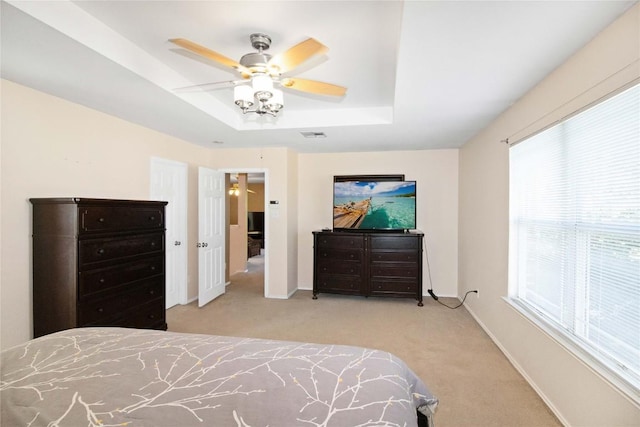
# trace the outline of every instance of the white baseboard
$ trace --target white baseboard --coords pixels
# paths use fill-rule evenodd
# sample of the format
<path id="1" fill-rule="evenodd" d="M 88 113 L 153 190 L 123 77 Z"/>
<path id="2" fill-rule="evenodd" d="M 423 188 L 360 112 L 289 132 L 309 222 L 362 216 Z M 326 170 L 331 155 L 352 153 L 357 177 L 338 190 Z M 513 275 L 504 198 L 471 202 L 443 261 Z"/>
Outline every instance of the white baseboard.
<path id="1" fill-rule="evenodd" d="M 471 308 L 465 303 L 464 306 L 474 319 L 491 339 L 505 356 L 512 365 L 523 377 L 545 403 L 553 413 L 564 426 L 568 426 L 570 425 L 566 419 L 564 419 L 559 411 L 547 397 L 544 393 L 529 376 L 526 372 L 517 362 L 500 342 L 477 316 Z"/>

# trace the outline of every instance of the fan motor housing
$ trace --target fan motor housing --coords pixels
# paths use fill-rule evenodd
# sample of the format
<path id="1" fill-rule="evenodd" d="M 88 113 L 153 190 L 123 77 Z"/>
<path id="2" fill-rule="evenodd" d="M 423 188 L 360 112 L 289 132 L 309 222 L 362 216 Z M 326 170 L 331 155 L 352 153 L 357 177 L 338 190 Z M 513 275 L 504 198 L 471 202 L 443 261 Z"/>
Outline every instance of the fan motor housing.
<path id="1" fill-rule="evenodd" d="M 272 41 L 270 37 L 263 33 L 254 33 L 250 35 L 250 40 L 253 47 L 258 50 L 261 51 L 269 49 Z"/>
<path id="2" fill-rule="evenodd" d="M 271 55 L 264 53 L 258 52 L 253 53 L 249 53 L 243 56 L 240 60 L 240 64 L 252 70 L 257 71 L 262 70 L 262 71 L 266 70 L 267 64 L 271 58 Z"/>
<path id="3" fill-rule="evenodd" d="M 243 56 L 240 60 L 240 64 L 254 72 L 263 73 L 267 73 L 267 65 L 272 56 L 263 52 L 265 50 L 269 49 L 272 40 L 269 36 L 263 33 L 254 33 L 250 35 L 251 46 L 259 51 L 250 53 Z"/>

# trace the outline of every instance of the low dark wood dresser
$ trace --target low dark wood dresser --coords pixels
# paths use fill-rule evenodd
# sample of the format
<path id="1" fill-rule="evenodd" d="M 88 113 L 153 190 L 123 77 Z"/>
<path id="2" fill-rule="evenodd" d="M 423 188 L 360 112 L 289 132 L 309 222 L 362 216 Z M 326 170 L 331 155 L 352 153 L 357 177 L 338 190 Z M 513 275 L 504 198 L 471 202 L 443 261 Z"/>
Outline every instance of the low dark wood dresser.
<path id="1" fill-rule="evenodd" d="M 422 283 L 422 261 L 423 233 L 418 231 L 402 232 L 348 232 L 314 231 L 314 269 L 313 296 L 315 300 L 320 292 L 367 296 L 381 296 L 415 298 L 419 306 L 423 306 Z"/>
<path id="2" fill-rule="evenodd" d="M 69 328 L 89 326 L 111 326 L 166 330 L 165 303 L 165 202 L 79 198 L 32 198 L 33 208 L 33 308 L 34 338 Z"/>

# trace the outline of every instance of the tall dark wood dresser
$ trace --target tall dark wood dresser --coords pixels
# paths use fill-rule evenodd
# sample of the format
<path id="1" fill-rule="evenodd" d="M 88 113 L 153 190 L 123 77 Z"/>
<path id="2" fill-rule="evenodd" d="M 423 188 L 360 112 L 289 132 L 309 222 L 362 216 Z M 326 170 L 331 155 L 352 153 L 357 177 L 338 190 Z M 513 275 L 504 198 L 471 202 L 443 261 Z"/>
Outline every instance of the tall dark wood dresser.
<path id="1" fill-rule="evenodd" d="M 166 330 L 165 303 L 165 202 L 76 198 L 32 198 L 33 208 L 33 308 L 34 338 L 69 328 L 91 326 L 111 326 Z"/>

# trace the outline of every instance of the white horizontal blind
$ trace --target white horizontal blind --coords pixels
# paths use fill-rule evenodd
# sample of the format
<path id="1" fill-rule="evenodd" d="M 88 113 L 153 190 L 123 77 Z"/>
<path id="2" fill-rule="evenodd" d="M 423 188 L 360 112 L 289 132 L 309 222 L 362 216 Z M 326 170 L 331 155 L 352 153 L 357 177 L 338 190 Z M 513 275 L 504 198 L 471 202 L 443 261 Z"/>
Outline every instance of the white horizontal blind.
<path id="1" fill-rule="evenodd" d="M 555 126 L 510 148 L 510 294 L 540 314 L 543 319 L 568 336 L 636 389 L 640 388 L 640 86 L 635 86 Z"/>

